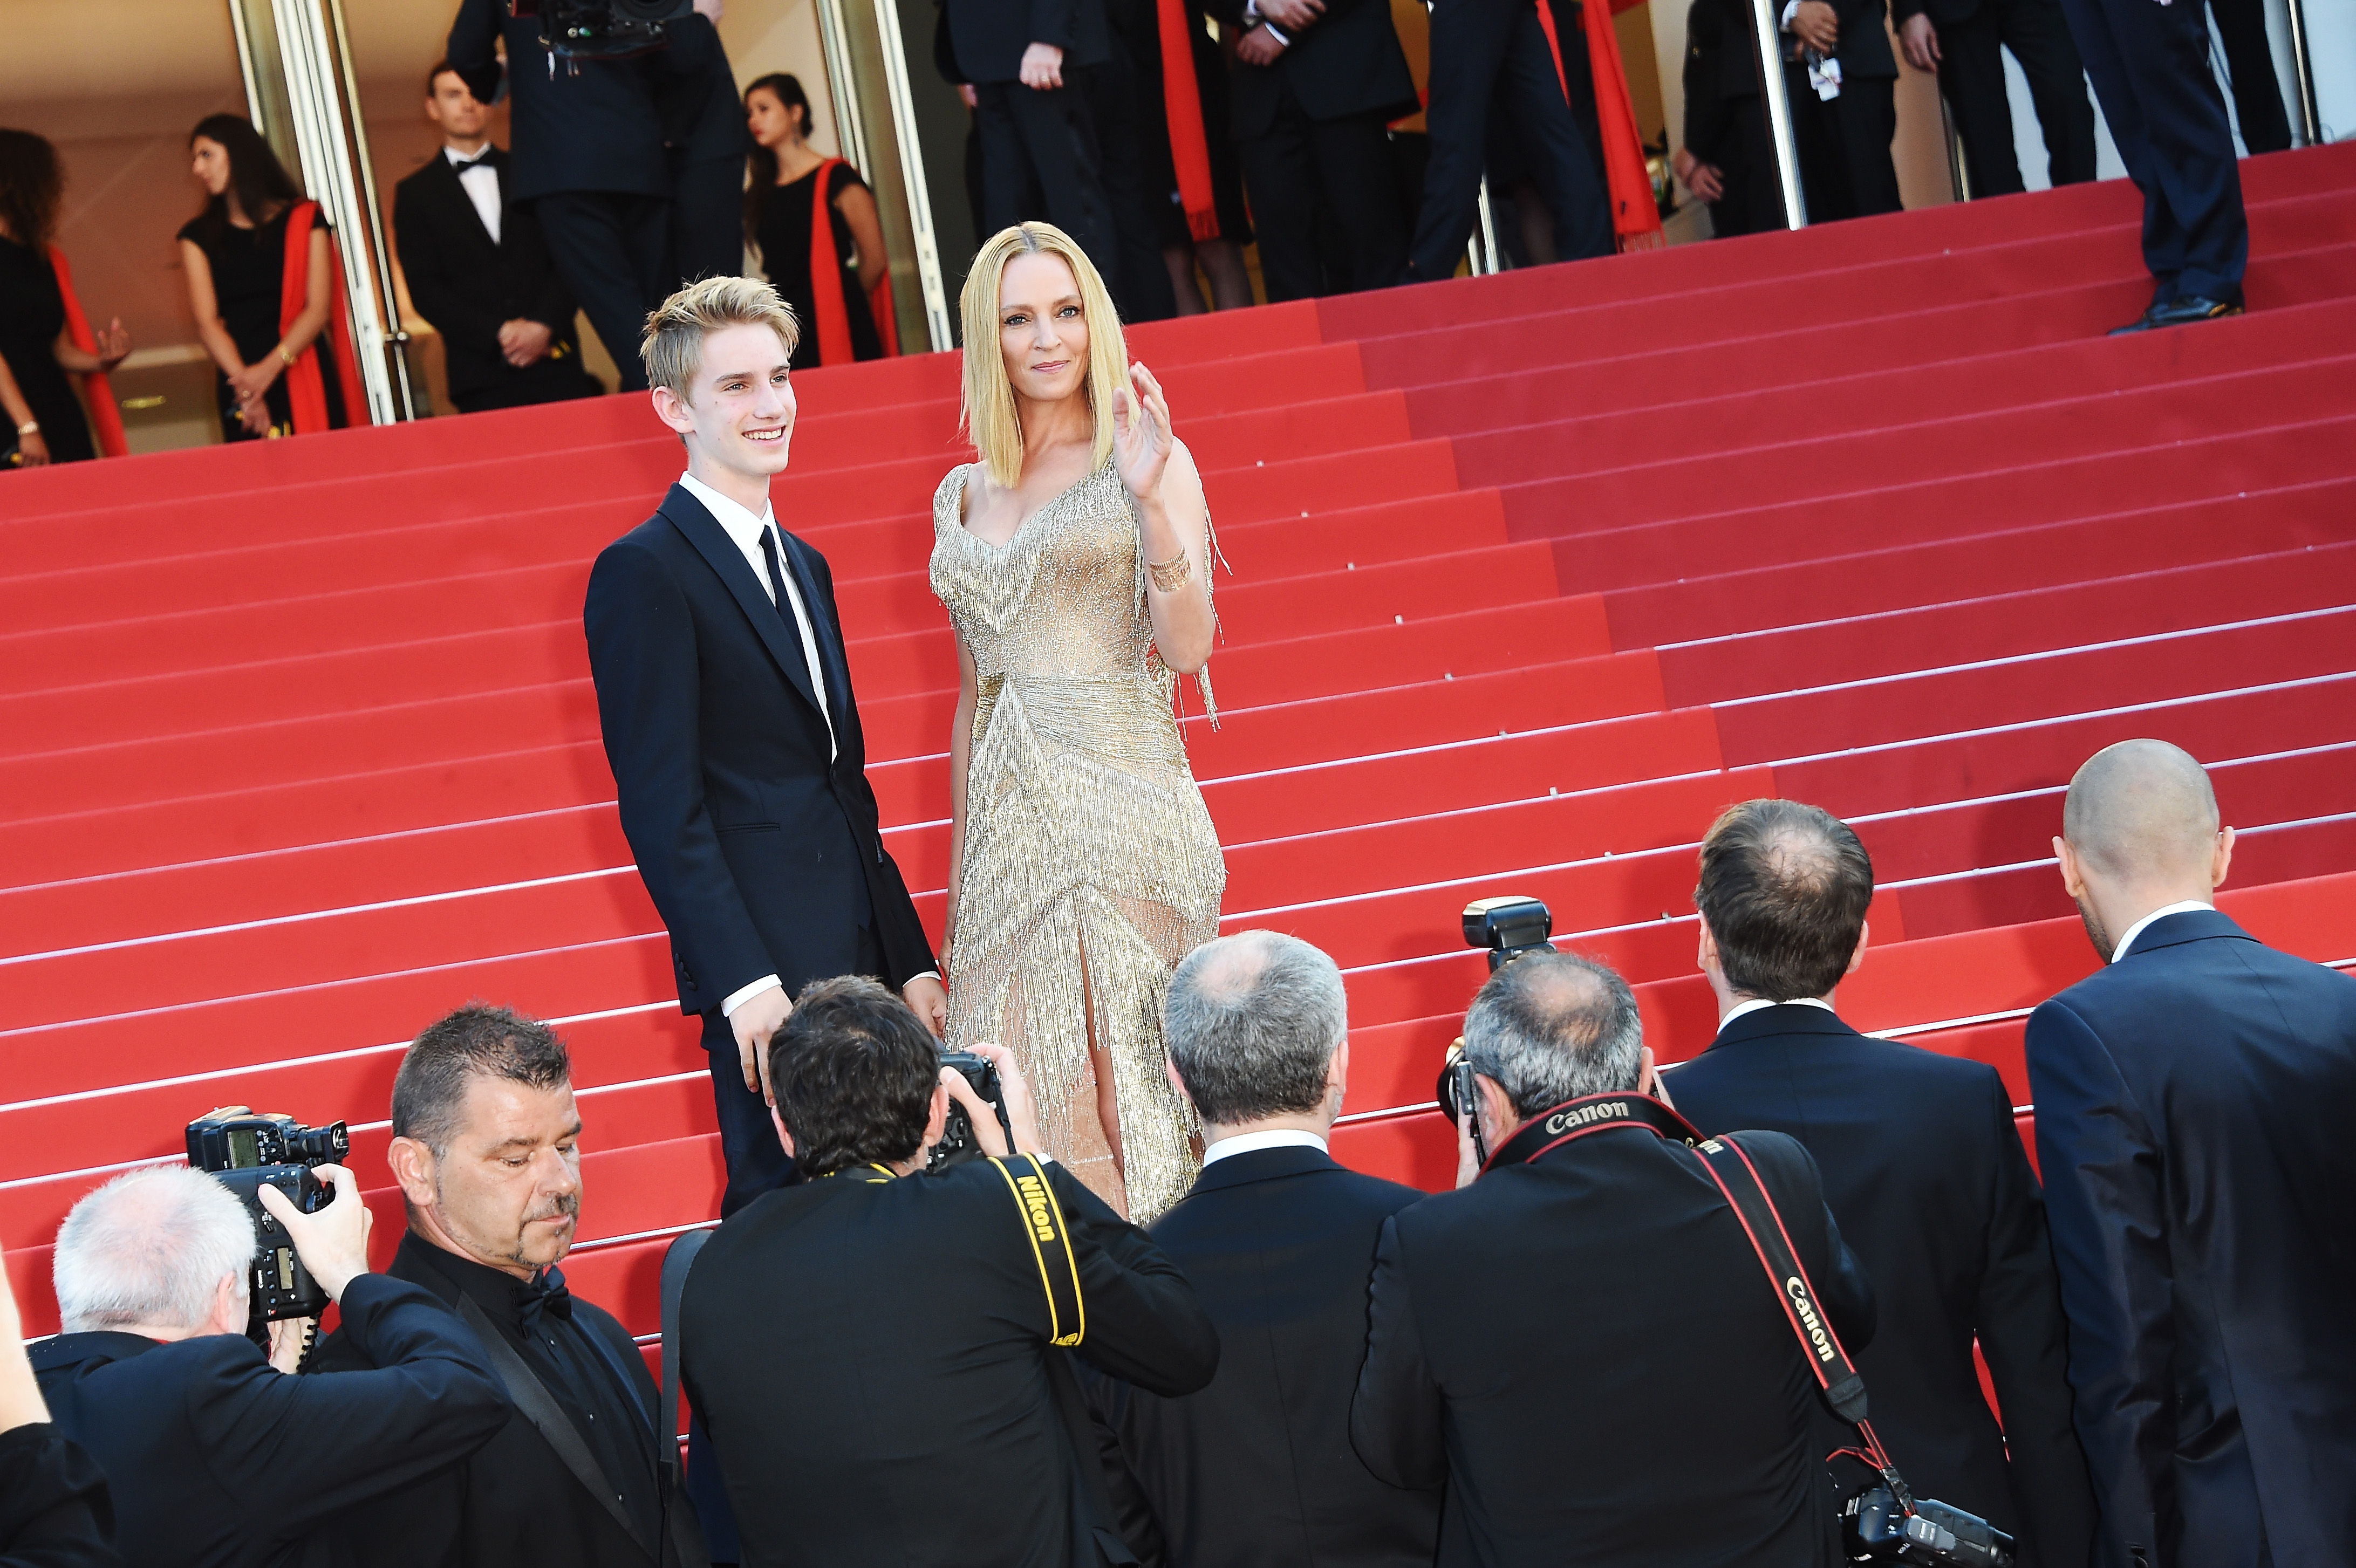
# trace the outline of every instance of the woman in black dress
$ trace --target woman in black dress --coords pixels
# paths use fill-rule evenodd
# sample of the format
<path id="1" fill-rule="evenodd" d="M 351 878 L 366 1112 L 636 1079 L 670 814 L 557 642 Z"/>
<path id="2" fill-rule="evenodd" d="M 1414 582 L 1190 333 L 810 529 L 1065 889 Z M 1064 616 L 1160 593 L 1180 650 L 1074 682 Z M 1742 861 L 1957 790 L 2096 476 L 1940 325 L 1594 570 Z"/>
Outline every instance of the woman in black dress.
<path id="1" fill-rule="evenodd" d="M 307 302 L 291 323 L 282 325 L 289 215 L 306 198 L 249 121 L 222 113 L 201 121 L 190 138 L 193 172 L 209 197 L 204 211 L 179 230 L 178 240 L 199 336 L 218 366 L 223 438 L 230 442 L 294 433 L 294 417 L 284 373 L 326 329 L 336 299 L 327 219 L 316 208 L 308 236 Z M 322 374 L 329 427 L 343 428 L 348 421 L 337 374 Z"/>
<path id="2" fill-rule="evenodd" d="M 874 197 L 849 163 L 826 158 L 808 143 L 811 106 L 797 78 L 778 72 L 755 80 L 744 94 L 748 126 L 755 145 L 750 155 L 751 178 L 744 203 L 744 229 L 769 280 L 792 309 L 802 329 L 791 363 L 797 370 L 833 362 L 822 350 L 830 322 L 820 319 L 812 264 L 819 179 L 826 180 L 826 199 L 852 359 L 866 360 L 885 357 L 871 299 L 889 276 Z"/>
<path id="3" fill-rule="evenodd" d="M 64 184 L 62 165 L 50 143 L 21 130 L 0 129 L 0 409 L 5 409 L 13 435 L 0 432 L 0 453 L 12 449 L 11 465 L 29 467 L 95 457 L 85 415 L 66 375 L 108 372 L 129 353 L 129 337 L 118 319 L 96 336 L 96 353 L 73 345 L 67 330 L 67 309 L 48 249 Z"/>

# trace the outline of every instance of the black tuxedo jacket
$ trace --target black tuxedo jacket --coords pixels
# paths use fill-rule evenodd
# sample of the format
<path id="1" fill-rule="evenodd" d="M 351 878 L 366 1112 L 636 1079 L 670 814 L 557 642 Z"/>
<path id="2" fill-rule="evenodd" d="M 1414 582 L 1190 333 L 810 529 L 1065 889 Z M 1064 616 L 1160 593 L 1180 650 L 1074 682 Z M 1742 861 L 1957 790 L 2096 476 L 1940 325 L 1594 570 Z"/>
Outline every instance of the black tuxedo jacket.
<path id="1" fill-rule="evenodd" d="M 1821 1394 L 1794 1329 L 1740 1223 L 1691 1149 L 1628 1125 L 1563 1146 L 1530 1163 L 1490 1168 L 1470 1188 L 1429 1198 L 1385 1221 L 1373 1279 L 1369 1350 L 1353 1408 L 1353 1443 L 1375 1476 L 1396 1485 L 1449 1488 L 1437 1562 L 1444 1568 L 1551 1568 L 1569 1560 L 1592 1565 L 1829 1564 L 1836 1561 L 1833 1503 L 1821 1467 Z M 1836 1329 L 1853 1353 L 1872 1337 L 1873 1293 L 1842 1242 L 1806 1149 L 1778 1133 L 1742 1136 Z"/>
<path id="2" fill-rule="evenodd" d="M 505 40 L 514 163 L 507 197 L 517 203 L 560 192 L 602 192 L 669 197 L 670 190 L 664 149 L 665 129 L 655 94 L 669 84 L 701 73 L 715 33 L 706 25 L 673 24 L 674 45 L 649 56 L 620 60 L 584 60 L 551 67 L 551 54 L 539 43 L 542 24 L 536 16 L 512 16 L 508 0 L 462 0 L 446 41 L 447 59 L 478 100 L 490 104 L 502 80 L 494 41 Z"/>
<path id="3" fill-rule="evenodd" d="M 1109 1378 L 1092 1380 L 1091 1393 L 1153 1512 L 1173 1568 L 1428 1568 L 1437 1540 L 1440 1499 L 1438 1489 L 1402 1489 L 1374 1479 L 1350 1445 L 1349 1413 L 1366 1344 L 1367 1286 L 1383 1221 L 1426 1193 L 1346 1169 L 1313 1147 L 1284 1147 L 1232 1155 L 1205 1168 L 1189 1195 L 1153 1226 L 1152 1238 L 1194 1285 L 1220 1337 L 1219 1372 L 1204 1391 L 1167 1399 Z"/>
<path id="4" fill-rule="evenodd" d="M 413 304 L 444 338 L 449 390 L 454 398 L 552 376 L 578 379 L 582 372 L 573 301 L 552 266 L 539 224 L 529 207 L 503 204 L 500 239 L 494 243 L 449 160 L 438 148 L 428 162 L 396 185 L 394 219 L 396 248 Z M 521 370 L 506 363 L 497 336 L 503 322 L 525 318 L 547 325 L 553 335 L 550 356 Z M 509 159 L 495 146 L 486 153 L 507 194 Z"/>
<path id="5" fill-rule="evenodd" d="M 881 843 L 878 805 L 864 775 L 864 745 L 828 565 L 820 554 L 782 528 L 788 567 L 809 612 L 826 675 L 838 748 L 830 763 L 828 730 L 789 605 L 774 605 L 744 557 L 711 513 L 682 486 L 674 485 L 655 517 L 605 548 L 592 569 L 584 619 L 606 753 L 617 784 L 621 822 L 647 888 L 669 933 L 682 1011 L 698 1014 L 719 1007 L 732 993 L 774 971 L 792 997 L 809 980 L 853 972 L 860 907 L 867 906 L 894 988 L 937 966 L 899 869 Z"/>
<path id="6" fill-rule="evenodd" d="M 1230 73 L 1232 133 L 1239 141 L 1265 134 L 1274 123 L 1284 89 L 1288 87 L 1311 120 L 1325 120 L 1376 112 L 1391 119 L 1414 112 L 1419 104 L 1415 84 L 1386 0 L 1333 0 L 1312 26 L 1298 34 L 1274 64 L 1261 68 L 1236 61 Z M 1206 8 L 1226 31 L 1243 27 L 1243 0 L 1209 0 Z"/>
<path id="7" fill-rule="evenodd" d="M 2124 957 L 2044 1003 L 2030 1017 L 2026 1038 L 2040 1160 L 2068 1321 L 2076 1413 L 2102 1512 L 2098 1562 L 2124 1566 L 2136 1548 L 2152 1568 L 2344 1564 L 2356 1546 L 2356 1191 L 2343 1148 L 2356 1119 L 2356 980 L 2263 946 L 2223 914 L 2206 909 L 2153 922 Z"/>
<path id="8" fill-rule="evenodd" d="M 1111 58 L 1110 33 L 1101 0 L 944 0 L 948 51 L 944 60 L 937 35 L 937 62 L 957 67 L 952 80 L 979 84 L 1017 81 L 1023 55 L 1033 41 L 1061 47 L 1066 67 L 1103 64 Z"/>
<path id="9" fill-rule="evenodd" d="M 420 1288 L 374 1274 L 354 1278 L 340 1301 L 343 1329 L 384 1370 L 336 1378 L 283 1376 L 242 1335 L 213 1335 L 166 1344 L 120 1332 L 63 1334 L 31 1348 L 33 1365 L 58 1432 L 85 1448 L 107 1475 L 123 1560 L 150 1568 L 183 1565 L 278 1565 L 302 1561 L 305 1537 L 341 1511 L 402 1488 L 482 1446 L 506 1424 L 511 1407 L 478 1347 L 445 1307 Z"/>
<path id="10" fill-rule="evenodd" d="M 601 1504 L 521 1410 L 516 1410 L 491 1442 L 418 1484 L 356 1510 L 337 1521 L 347 1552 L 358 1568 L 464 1568 L 471 1564 L 545 1563 L 589 1568 L 654 1568 L 665 1559 L 660 1541 L 642 1541 Z M 573 1296 L 570 1303 L 573 1324 L 605 1341 L 608 1360 L 631 1375 L 629 1393 L 642 1409 L 647 1434 L 654 1432 L 659 1407 L 656 1385 L 632 1337 L 617 1319 L 586 1300 Z M 433 1246 L 412 1232 L 405 1236 L 387 1275 L 429 1291 L 455 1315 L 462 1294 L 458 1283 L 423 1257 Z M 373 1358 L 340 1330 L 318 1348 L 316 1371 L 337 1376 L 375 1368 Z M 510 1317 L 487 1310 L 486 1317 L 519 1353 L 522 1344 Z"/>
<path id="11" fill-rule="evenodd" d="M 1916 1492 L 1975 1511 L 2019 1538 L 2021 1563 L 2084 1568 L 2094 1517 L 2083 1457 L 2072 1426 L 2062 1308 L 2040 1195 L 2015 1126 L 2010 1098 L 1995 1068 L 1861 1035 L 1825 1008 L 1789 1005 L 1757 1010 L 1730 1023 L 1704 1055 L 1665 1074 L 1678 1109 L 1704 1134 L 1762 1127 L 1792 1135 L 1807 1147 L 1822 1174 L 1827 1203 L 1875 1287 L 1878 1329 L 1871 1349 L 1855 1356 L 1868 1386 L 1875 1428 Z M 2005 1417 L 2001 1432 L 1981 1392 L 1971 1352 L 1977 1336 Z"/>
<path id="12" fill-rule="evenodd" d="M 1079 1312 L 1052 1319 L 1043 1268 L 1071 1269 L 1056 1247 L 1041 1249 L 1007 1172 L 980 1160 L 898 1180 L 864 1167 L 765 1193 L 723 1222 L 694 1264 L 680 1306 L 681 1383 L 712 1437 L 750 1565 L 962 1564 L 966 1568 L 1095 1568 L 1099 1547 L 1078 1503 L 1079 1449 L 1055 1386 L 1067 1354 L 1165 1395 L 1203 1387 L 1218 1364 L 1218 1339 L 1186 1280 L 1141 1230 L 1125 1223 L 1059 1165 L 1045 1164 L 1048 1189 L 1072 1238 Z M 1076 1329 L 1076 1344 L 1050 1342 Z"/>
<path id="13" fill-rule="evenodd" d="M 1845 79 L 1896 78 L 1898 70 L 1885 20 L 1890 0 L 1828 0 L 1839 18 L 1839 36 L 1835 56 L 1840 62 Z M 1792 44 L 1792 35 L 1784 35 L 1787 47 Z"/>

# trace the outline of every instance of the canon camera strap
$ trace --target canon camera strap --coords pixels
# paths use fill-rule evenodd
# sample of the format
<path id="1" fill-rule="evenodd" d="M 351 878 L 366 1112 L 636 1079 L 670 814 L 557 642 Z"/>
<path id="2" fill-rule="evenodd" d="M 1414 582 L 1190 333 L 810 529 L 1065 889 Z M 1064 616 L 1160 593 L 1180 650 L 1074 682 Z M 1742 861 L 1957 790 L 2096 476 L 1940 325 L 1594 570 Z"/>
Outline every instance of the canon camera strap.
<path id="1" fill-rule="evenodd" d="M 1912 1510 L 1912 1496 L 1869 1425 L 1865 1384 L 1822 1308 L 1821 1298 L 1794 1248 L 1782 1217 L 1737 1135 L 1707 1139 L 1674 1109 L 1648 1093 L 1619 1093 L 1580 1097 L 1529 1119 L 1496 1151 L 1483 1169 L 1534 1161 L 1568 1143 L 1601 1132 L 1623 1128 L 1643 1130 L 1691 1147 L 1741 1224 L 1830 1408 L 1862 1435 L 1867 1459 L 1879 1471 L 1901 1507 Z"/>

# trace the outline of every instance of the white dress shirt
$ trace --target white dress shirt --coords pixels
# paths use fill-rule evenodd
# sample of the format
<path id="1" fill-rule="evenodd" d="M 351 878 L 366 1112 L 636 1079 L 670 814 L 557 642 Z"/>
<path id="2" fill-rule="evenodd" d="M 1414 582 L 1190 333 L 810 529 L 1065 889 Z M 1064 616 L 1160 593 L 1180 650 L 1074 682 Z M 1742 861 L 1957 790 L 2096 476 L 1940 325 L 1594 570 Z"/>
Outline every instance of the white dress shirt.
<path id="1" fill-rule="evenodd" d="M 2153 911 L 2132 924 L 2115 944 L 2110 962 L 2115 963 L 2126 956 L 2136 938 L 2152 923 L 2163 918 L 2179 913 L 2214 909 L 2212 904 L 2205 901 L 2193 900 L 2175 902 Z"/>
<path id="2" fill-rule="evenodd" d="M 1832 1013 L 1835 1009 L 1828 1003 L 1820 998 L 1805 997 L 1782 1001 L 1761 998 L 1754 998 L 1739 1004 L 1725 1014 L 1719 1025 L 1719 1032 L 1735 1020 L 1749 1014 L 1776 1006 L 1792 1005 L 1814 1007 Z"/>
<path id="3" fill-rule="evenodd" d="M 486 230 L 495 245 L 502 240 L 502 201 L 498 172 L 488 162 L 477 162 L 460 170 L 458 176 Z M 467 162 L 468 155 L 446 144 L 443 150 L 446 160 L 455 166 Z M 487 155 L 487 144 L 478 153 Z"/>
<path id="4" fill-rule="evenodd" d="M 1235 1136 L 1213 1142 L 1204 1151 L 1202 1163 L 1205 1168 L 1222 1158 L 1268 1148 L 1292 1147 L 1312 1147 L 1322 1152 L 1328 1152 L 1327 1139 L 1313 1134 L 1293 1129 L 1277 1129 Z"/>

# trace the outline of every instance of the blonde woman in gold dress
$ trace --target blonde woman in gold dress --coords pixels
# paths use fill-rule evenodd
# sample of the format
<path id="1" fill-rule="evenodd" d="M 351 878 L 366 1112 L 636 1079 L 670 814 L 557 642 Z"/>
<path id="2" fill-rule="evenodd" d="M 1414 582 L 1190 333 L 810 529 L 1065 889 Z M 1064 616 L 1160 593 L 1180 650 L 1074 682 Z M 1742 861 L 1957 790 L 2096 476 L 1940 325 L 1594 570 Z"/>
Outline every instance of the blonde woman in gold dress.
<path id="1" fill-rule="evenodd" d="M 1049 1151 L 1134 1221 L 1147 1223 L 1184 1195 L 1200 1166 L 1196 1131 L 1165 1074 L 1159 1009 L 1175 962 L 1215 933 L 1226 870 L 1214 828 L 1189 768 L 1172 706 L 1176 676 L 1197 673 L 1205 707 L 1215 623 L 1210 593 L 1210 525 L 1200 477 L 1151 371 L 1128 363 L 1120 324 L 1098 272 L 1076 245 L 1053 226 L 1032 222 L 1000 232 L 979 251 L 963 292 L 965 421 L 980 461 L 950 471 L 937 492 L 931 581 L 956 630 L 961 683 L 950 740 L 952 819 L 947 950 L 951 975 L 948 1038 L 953 1048 L 988 1040 L 1011 1048 L 1033 1088 Z"/>

